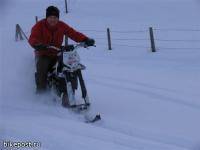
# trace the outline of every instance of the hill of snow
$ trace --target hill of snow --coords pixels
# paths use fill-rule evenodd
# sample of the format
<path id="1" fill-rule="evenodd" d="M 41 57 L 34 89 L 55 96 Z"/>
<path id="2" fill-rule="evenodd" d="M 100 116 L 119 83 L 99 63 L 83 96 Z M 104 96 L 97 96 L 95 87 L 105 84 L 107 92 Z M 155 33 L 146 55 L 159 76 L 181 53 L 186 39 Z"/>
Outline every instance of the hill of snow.
<path id="1" fill-rule="evenodd" d="M 196 0 L 167 0 L 163 1 L 157 0 L 88 0 L 69 0 L 69 14 L 64 14 L 64 0 L 2 0 L 0 4 L 2 23 L 1 21 L 0 59 L 1 65 L 0 72 L 0 141 L 32 141 L 41 142 L 40 150 L 80 150 L 100 150 L 104 149 L 113 150 L 200 150 L 200 122 L 199 118 L 200 114 L 200 48 L 200 42 L 164 42 L 156 40 L 157 53 L 150 53 L 150 40 L 128 40 L 132 39 L 149 39 L 148 27 L 155 27 L 155 39 L 181 39 L 200 40 L 200 23 L 199 19 L 200 3 Z M 15 26 L 18 22 L 27 35 L 35 22 L 34 16 L 44 17 L 46 6 L 55 5 L 61 10 L 61 19 L 91 37 L 95 38 L 97 42 L 97 47 L 86 50 L 82 48 L 79 52 L 82 62 L 88 67 L 84 74 L 93 108 L 102 114 L 102 121 L 92 124 L 83 123 L 81 116 L 73 114 L 51 100 L 51 96 L 47 95 L 40 97 L 35 94 L 34 71 L 35 71 L 33 50 L 26 41 L 14 42 Z M 107 51 L 106 32 L 106 27 L 110 27 L 113 47 L 112 51 Z M 182 31 L 168 30 L 169 29 L 182 29 Z M 191 28 L 196 31 L 186 31 Z"/>

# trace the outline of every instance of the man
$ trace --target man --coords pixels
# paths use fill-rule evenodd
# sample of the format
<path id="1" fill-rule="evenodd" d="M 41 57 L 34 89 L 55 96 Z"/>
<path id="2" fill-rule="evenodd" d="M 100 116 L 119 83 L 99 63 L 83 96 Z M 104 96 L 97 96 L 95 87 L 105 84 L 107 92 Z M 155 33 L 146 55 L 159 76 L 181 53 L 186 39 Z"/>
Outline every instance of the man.
<path id="1" fill-rule="evenodd" d="M 55 64 L 57 60 L 57 54 L 56 50 L 47 48 L 49 45 L 57 47 L 61 47 L 63 40 L 64 35 L 66 35 L 70 38 L 76 42 L 83 42 L 88 46 L 93 46 L 95 42 L 94 40 L 89 38 L 85 35 L 79 32 L 78 32 L 65 23 L 61 21 L 59 21 L 59 9 L 53 6 L 49 6 L 46 10 L 46 18 L 40 21 L 33 26 L 29 40 L 30 45 L 35 49 L 36 61 L 36 70 L 37 70 L 35 75 L 36 79 L 37 93 L 42 93 L 46 91 L 47 83 L 47 76 L 48 72 Z"/>

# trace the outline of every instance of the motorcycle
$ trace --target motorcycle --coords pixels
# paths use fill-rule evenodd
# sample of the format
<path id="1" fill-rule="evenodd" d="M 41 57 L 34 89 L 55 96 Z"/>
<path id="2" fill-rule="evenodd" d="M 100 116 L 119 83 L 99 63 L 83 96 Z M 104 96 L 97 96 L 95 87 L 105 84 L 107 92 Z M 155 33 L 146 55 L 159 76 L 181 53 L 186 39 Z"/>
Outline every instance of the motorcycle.
<path id="1" fill-rule="evenodd" d="M 89 48 L 84 44 L 86 43 L 78 43 L 80 44 L 73 45 L 63 46 L 60 48 L 58 48 L 54 46 L 48 46 L 48 48 L 57 50 L 57 54 L 58 58 L 56 63 L 54 67 L 48 72 L 47 81 L 47 85 L 55 99 L 57 99 L 61 100 L 62 106 L 66 108 L 70 109 L 76 112 L 85 112 L 84 116 L 86 120 L 87 123 L 95 122 L 101 119 L 100 113 L 96 114 L 92 114 L 90 110 L 91 105 L 89 100 L 88 93 L 86 87 L 85 82 L 82 75 L 82 70 L 86 70 L 86 66 L 80 63 L 80 57 L 77 51 L 77 49 L 82 48 Z M 80 85 L 82 95 L 82 99 L 83 99 L 81 103 L 80 102 L 78 103 L 75 97 L 76 92 L 78 89 L 78 82 Z"/>
<path id="2" fill-rule="evenodd" d="M 52 71 L 48 73 L 47 81 L 48 83 L 48 87 L 58 96 L 59 96 L 62 102 L 62 106 L 64 107 L 71 108 L 76 108 L 80 110 L 84 109 L 88 109 L 90 105 L 88 94 L 82 74 L 82 70 L 84 70 L 87 68 L 82 64 L 80 62 L 80 57 L 78 53 L 77 54 L 77 49 L 81 48 L 86 47 L 84 43 L 80 43 L 75 45 L 70 45 L 61 49 L 53 46 L 49 46 L 48 48 L 54 49 L 58 51 L 57 56 L 58 56 L 58 60 L 55 66 L 56 67 L 53 67 Z M 77 104 L 75 98 L 75 93 L 78 88 L 78 83 L 80 84 L 82 95 L 83 100 L 84 100 L 82 104 Z"/>

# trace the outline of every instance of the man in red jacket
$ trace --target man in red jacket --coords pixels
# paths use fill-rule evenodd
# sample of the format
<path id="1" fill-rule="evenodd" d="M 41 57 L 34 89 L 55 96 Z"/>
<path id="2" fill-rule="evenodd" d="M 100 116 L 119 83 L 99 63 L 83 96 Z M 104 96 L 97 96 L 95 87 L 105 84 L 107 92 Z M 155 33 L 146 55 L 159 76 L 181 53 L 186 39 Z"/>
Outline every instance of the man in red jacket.
<path id="1" fill-rule="evenodd" d="M 94 40 L 89 38 L 83 34 L 75 30 L 62 21 L 59 21 L 59 9 L 53 6 L 49 6 L 46 10 L 46 18 L 40 21 L 33 26 L 29 40 L 30 45 L 35 49 L 36 61 L 36 71 L 37 69 L 35 76 L 37 89 L 37 93 L 42 93 L 46 91 L 47 81 L 47 76 L 48 72 L 55 64 L 57 60 L 57 54 L 56 50 L 47 48 L 49 45 L 57 47 L 61 47 L 63 40 L 64 35 L 66 35 L 70 38 L 76 42 L 83 42 L 88 46 L 93 46 L 95 42 Z"/>

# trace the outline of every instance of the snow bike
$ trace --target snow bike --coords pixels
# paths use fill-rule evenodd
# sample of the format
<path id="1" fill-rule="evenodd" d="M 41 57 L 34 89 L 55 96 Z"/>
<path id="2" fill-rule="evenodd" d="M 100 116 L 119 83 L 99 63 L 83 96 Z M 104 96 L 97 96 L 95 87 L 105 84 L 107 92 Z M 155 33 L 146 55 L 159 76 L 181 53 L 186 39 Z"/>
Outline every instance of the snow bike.
<path id="1" fill-rule="evenodd" d="M 77 111 L 81 112 L 82 111 L 88 111 L 91 106 L 88 95 L 84 80 L 83 81 L 82 70 L 83 70 L 87 69 L 84 65 L 80 63 L 80 57 L 77 52 L 77 49 L 82 48 L 87 48 L 87 46 L 83 43 L 78 43 L 80 44 L 73 45 L 69 45 L 65 47 L 59 48 L 52 46 L 47 47 L 58 51 L 57 56 L 58 56 L 58 60 L 56 64 L 48 74 L 47 80 L 49 89 L 50 89 L 52 93 L 53 93 L 61 99 L 62 105 L 64 107 Z M 75 98 L 75 92 L 77 91 L 78 87 L 78 83 L 80 84 L 82 95 L 83 102 L 77 104 L 77 102 Z M 87 118 L 87 122 L 94 122 L 101 119 L 100 114 L 95 115 L 95 116 Z"/>

